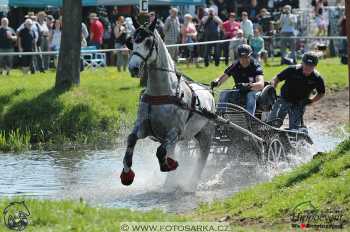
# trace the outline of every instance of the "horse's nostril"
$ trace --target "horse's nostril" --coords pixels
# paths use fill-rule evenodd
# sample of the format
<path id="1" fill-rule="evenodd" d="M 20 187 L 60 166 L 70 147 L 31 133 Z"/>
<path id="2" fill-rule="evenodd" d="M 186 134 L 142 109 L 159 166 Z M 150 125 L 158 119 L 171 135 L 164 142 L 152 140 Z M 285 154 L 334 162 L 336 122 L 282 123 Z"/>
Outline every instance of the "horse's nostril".
<path id="1" fill-rule="evenodd" d="M 134 68 L 133 72 L 136 74 L 140 73 L 139 72 L 139 68 L 137 67 L 135 68 Z"/>

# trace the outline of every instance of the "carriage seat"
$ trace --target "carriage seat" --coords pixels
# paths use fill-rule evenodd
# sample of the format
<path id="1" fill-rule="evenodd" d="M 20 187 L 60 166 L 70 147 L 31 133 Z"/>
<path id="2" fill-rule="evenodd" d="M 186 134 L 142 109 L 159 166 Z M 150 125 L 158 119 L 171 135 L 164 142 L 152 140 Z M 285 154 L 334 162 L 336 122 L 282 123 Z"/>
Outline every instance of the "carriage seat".
<path id="1" fill-rule="evenodd" d="M 257 93 L 257 104 L 256 111 L 264 112 L 268 112 L 271 111 L 273 105 L 277 98 L 276 92 L 272 85 L 266 84 L 263 90 Z M 232 89 L 228 90 L 223 90 L 220 94 L 219 99 L 219 103 L 230 103 L 238 105 L 244 107 L 245 105 L 245 95 L 240 93 L 239 89 Z"/>

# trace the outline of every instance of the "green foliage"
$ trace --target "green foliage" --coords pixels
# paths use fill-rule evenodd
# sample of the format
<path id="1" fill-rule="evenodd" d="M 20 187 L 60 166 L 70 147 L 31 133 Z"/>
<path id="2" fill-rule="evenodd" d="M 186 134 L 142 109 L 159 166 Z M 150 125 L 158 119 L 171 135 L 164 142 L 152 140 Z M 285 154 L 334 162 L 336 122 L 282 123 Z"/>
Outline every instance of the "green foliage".
<path id="1" fill-rule="evenodd" d="M 54 71 L 43 74 L 25 75 L 18 71 L 13 71 L 9 77 L 0 79 L 0 129 L 6 136 L 0 138 L 0 144 L 8 144 L 0 146 L 1 150 L 17 150 L 13 147 L 27 148 L 27 145 L 19 146 L 19 141 L 27 141 L 28 136 L 24 135 L 12 141 L 13 145 L 8 145 L 11 131 L 25 132 L 29 134 L 30 143 L 40 147 L 43 144 L 71 143 L 78 144 L 105 144 L 117 135 L 120 129 L 132 125 L 135 119 L 140 91 L 139 80 L 131 78 L 127 72 L 117 73 L 115 68 L 104 68 L 102 69 L 84 71 L 81 75 L 81 83 L 79 87 L 74 87 L 68 90 L 54 89 L 55 75 Z M 337 59 L 321 60 L 318 68 L 325 78 L 328 86 L 335 88 L 343 88 L 348 85 L 346 75 L 347 70 L 345 65 L 341 65 Z M 218 67 L 212 66 L 208 68 L 188 68 L 184 65 L 179 65 L 178 69 L 195 80 L 207 84 L 215 78 L 221 75 L 226 67 L 222 64 Z M 272 63 L 270 67 L 265 67 L 265 79 L 269 80 L 285 67 Z M 233 80 L 229 80 L 219 89 L 232 88 Z"/>

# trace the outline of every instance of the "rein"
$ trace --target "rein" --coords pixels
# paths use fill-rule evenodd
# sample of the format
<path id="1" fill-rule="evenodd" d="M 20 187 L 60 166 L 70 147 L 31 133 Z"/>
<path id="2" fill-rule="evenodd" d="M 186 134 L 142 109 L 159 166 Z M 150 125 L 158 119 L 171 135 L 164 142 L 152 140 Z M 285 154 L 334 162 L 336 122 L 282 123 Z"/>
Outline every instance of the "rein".
<path id="1" fill-rule="evenodd" d="M 156 49 L 157 55 L 158 60 L 158 48 L 156 40 L 154 33 L 150 31 L 146 28 L 144 28 L 153 38 L 151 48 L 148 53 L 145 57 L 140 53 L 136 51 L 133 51 L 132 54 L 137 56 L 141 58 L 143 62 L 139 71 L 140 75 L 143 75 L 145 67 L 148 70 L 153 70 L 165 72 L 170 73 L 174 73 L 176 76 L 178 81 L 176 89 L 176 93 L 175 96 L 170 95 L 156 96 L 144 95 L 141 100 L 143 102 L 148 103 L 151 105 L 156 105 L 173 104 L 178 105 L 182 108 L 187 108 L 185 109 L 193 110 L 197 99 L 199 100 L 197 96 L 191 86 L 185 81 L 190 90 L 192 94 L 192 101 L 190 106 L 182 102 L 183 94 L 180 95 L 181 74 L 175 70 L 159 67 L 154 67 L 146 63 L 151 56 L 154 50 Z"/>

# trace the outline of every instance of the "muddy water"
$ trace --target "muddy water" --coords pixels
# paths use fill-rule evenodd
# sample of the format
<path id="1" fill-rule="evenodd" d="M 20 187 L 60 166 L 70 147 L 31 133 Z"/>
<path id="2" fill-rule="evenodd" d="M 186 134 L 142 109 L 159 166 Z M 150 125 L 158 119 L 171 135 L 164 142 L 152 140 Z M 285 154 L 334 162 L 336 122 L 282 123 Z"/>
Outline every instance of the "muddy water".
<path id="1" fill-rule="evenodd" d="M 185 192 L 177 188 L 169 190 L 164 188 L 166 174 L 160 173 L 157 161 L 155 157 L 156 144 L 147 140 L 137 145 L 134 159 L 133 168 L 137 174 L 133 186 L 125 187 L 120 184 L 119 176 L 122 169 L 122 160 L 125 149 L 92 151 L 87 150 L 66 152 L 29 152 L 21 154 L 1 154 L 0 165 L 0 197 L 9 196 L 24 196 L 49 199 L 76 199 L 83 198 L 93 205 L 99 205 L 108 207 L 129 208 L 144 210 L 155 208 L 173 212 L 184 212 L 197 207 L 200 202 L 206 202 L 226 197 L 243 188 L 268 179 L 271 175 L 262 175 L 251 167 L 238 167 L 224 158 L 220 163 L 213 157 L 209 157 L 208 165 L 195 192 Z M 316 144 L 312 147 L 313 151 L 307 154 L 299 154 L 302 161 L 311 159 L 311 153 L 318 151 L 324 151 L 332 149 L 342 138 L 314 130 L 310 130 Z"/>

